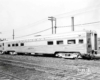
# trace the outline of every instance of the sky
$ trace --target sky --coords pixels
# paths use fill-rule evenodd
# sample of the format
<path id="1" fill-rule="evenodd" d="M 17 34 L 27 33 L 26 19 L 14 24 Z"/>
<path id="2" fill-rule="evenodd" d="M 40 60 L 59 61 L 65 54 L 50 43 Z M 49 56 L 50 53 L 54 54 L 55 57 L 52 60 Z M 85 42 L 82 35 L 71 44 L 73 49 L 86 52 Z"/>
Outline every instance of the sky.
<path id="1" fill-rule="evenodd" d="M 97 31 L 97 32 L 100 37 L 100 26 L 99 28 L 100 22 L 100 15 L 99 17 L 100 11 L 100 0 L 0 0 L 0 33 L 1 31 L 0 37 L 3 38 L 12 39 L 13 31 L 14 28 L 15 35 L 15 39 L 20 38 L 25 38 L 20 36 L 30 37 L 34 37 L 36 35 L 45 35 L 52 34 L 51 25 L 51 21 L 47 18 L 52 16 L 56 18 L 57 22 L 57 33 L 61 33 L 70 32 L 71 30 L 71 17 L 74 17 L 74 23 L 75 25 L 82 24 L 78 26 L 75 26 L 75 31 L 84 30 L 84 29 L 89 30 L 93 30 Z M 33 33 L 36 33 L 44 30 L 48 29 L 50 29 L 49 30 L 36 34 Z M 87 24 L 87 23 L 91 23 L 92 24 Z M 27 36 L 30 35 L 32 35 L 31 36 Z M 33 35 L 30 34 L 35 34 Z M 86 25 L 83 25 L 84 24 Z"/>

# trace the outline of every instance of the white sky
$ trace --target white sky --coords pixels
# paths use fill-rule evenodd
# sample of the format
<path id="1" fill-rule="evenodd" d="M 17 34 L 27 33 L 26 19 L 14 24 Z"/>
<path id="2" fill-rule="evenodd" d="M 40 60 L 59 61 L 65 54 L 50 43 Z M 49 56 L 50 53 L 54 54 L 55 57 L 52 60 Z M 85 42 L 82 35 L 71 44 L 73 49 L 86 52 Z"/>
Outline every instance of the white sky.
<path id="1" fill-rule="evenodd" d="M 75 20 L 75 24 L 81 24 L 95 22 L 100 21 L 100 15 L 99 17 L 100 12 L 99 7 L 100 9 L 100 0 L 0 0 L 0 32 L 2 32 L 1 37 L 6 38 L 12 38 L 12 34 L 13 28 L 15 31 L 15 37 L 27 35 L 33 33 L 49 28 L 51 28 L 51 23 L 48 19 L 49 16 L 53 16 L 57 18 L 57 26 L 67 26 L 71 25 L 71 17 L 74 16 Z M 96 30 L 100 37 L 99 29 L 100 31 L 100 26 L 99 28 L 100 23 L 94 23 L 96 24 L 86 25 L 83 26 L 83 25 L 75 27 L 76 32 L 78 30 L 88 29 L 89 30 Z M 63 28 L 59 28 L 57 29 L 57 33 L 61 33 L 71 31 L 71 27 L 65 27 Z M 51 32 L 53 31 L 49 30 L 43 33 L 39 33 L 39 35 L 44 35 L 51 34 Z"/>

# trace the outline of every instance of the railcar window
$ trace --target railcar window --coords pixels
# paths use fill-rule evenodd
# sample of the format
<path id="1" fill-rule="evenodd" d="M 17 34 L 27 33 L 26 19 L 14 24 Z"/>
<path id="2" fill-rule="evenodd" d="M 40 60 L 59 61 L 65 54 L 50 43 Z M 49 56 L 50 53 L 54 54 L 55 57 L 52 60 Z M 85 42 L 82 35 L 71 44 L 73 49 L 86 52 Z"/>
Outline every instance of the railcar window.
<path id="1" fill-rule="evenodd" d="M 79 44 L 82 44 L 83 43 L 83 39 L 79 39 Z"/>
<path id="2" fill-rule="evenodd" d="M 90 43 L 91 39 L 89 38 L 88 37 L 87 43 Z"/>
<path id="3" fill-rule="evenodd" d="M 14 44 L 11 45 L 14 46 Z"/>
<path id="4" fill-rule="evenodd" d="M 4 47 L 4 42 L 3 45 Z"/>
<path id="5" fill-rule="evenodd" d="M 18 46 L 18 43 L 16 43 L 16 46 Z"/>
<path id="6" fill-rule="evenodd" d="M 24 46 L 24 43 L 19 44 L 22 46 Z"/>
<path id="7" fill-rule="evenodd" d="M 53 45 L 53 41 L 48 41 L 47 44 L 49 45 Z"/>
<path id="8" fill-rule="evenodd" d="M 91 45 L 88 45 L 88 48 L 91 48 Z"/>
<path id="9" fill-rule="evenodd" d="M 76 40 L 68 40 L 67 43 L 70 44 L 75 44 L 76 42 Z"/>
<path id="10" fill-rule="evenodd" d="M 57 41 L 57 43 L 58 45 L 63 44 L 63 40 L 59 40 L 61 41 Z"/>
<path id="11" fill-rule="evenodd" d="M 8 44 L 8 47 L 10 47 L 10 44 Z"/>

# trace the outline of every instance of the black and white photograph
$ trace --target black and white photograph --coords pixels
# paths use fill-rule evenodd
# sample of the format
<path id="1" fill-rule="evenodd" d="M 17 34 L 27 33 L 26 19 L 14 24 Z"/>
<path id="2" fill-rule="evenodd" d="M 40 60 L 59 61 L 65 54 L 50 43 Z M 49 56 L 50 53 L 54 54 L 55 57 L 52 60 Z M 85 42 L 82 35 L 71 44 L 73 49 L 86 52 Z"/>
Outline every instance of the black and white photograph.
<path id="1" fill-rule="evenodd" d="M 100 80 L 100 0 L 0 0 L 0 80 Z"/>

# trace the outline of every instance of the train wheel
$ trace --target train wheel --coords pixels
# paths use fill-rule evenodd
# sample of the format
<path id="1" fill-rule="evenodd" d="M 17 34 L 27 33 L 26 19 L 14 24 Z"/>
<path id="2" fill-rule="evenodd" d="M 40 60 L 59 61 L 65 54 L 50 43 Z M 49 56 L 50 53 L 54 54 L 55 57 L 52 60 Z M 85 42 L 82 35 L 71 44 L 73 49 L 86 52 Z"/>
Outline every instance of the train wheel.
<path id="1" fill-rule="evenodd" d="M 35 55 L 35 53 L 31 53 L 31 55 Z"/>
<path id="2" fill-rule="evenodd" d="M 1 52 L 0 50 L 0 54 L 3 54 L 2 50 Z"/>
<path id="3" fill-rule="evenodd" d="M 18 52 L 13 52 L 14 55 L 18 54 L 16 53 Z"/>
<path id="4" fill-rule="evenodd" d="M 59 57 L 64 57 L 66 55 L 63 53 L 59 53 L 61 52 L 55 54 L 57 55 L 54 56 Z"/>
<path id="5" fill-rule="evenodd" d="M 9 52 L 10 55 L 14 54 L 12 53 L 14 52 Z"/>
<path id="6" fill-rule="evenodd" d="M 58 53 L 54 56 L 59 57 Z"/>
<path id="7" fill-rule="evenodd" d="M 9 52 L 9 54 L 14 55 L 16 55 L 18 53 L 14 51 L 15 52 Z"/>

